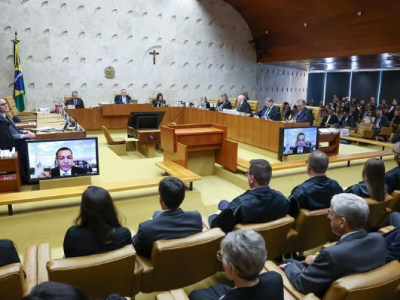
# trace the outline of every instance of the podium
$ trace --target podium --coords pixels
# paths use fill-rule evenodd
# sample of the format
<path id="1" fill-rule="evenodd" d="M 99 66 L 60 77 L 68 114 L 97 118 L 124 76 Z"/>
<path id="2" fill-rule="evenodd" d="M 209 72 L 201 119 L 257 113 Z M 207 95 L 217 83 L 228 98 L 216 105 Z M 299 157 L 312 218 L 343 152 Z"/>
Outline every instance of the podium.
<path id="1" fill-rule="evenodd" d="M 222 125 L 214 124 L 186 124 L 188 125 L 160 126 L 161 136 L 161 146 L 164 152 L 164 161 L 173 161 L 199 175 L 203 176 L 215 174 L 215 162 L 221 165 L 228 170 L 235 172 L 237 171 L 237 156 L 238 144 L 227 139 L 227 127 Z"/>

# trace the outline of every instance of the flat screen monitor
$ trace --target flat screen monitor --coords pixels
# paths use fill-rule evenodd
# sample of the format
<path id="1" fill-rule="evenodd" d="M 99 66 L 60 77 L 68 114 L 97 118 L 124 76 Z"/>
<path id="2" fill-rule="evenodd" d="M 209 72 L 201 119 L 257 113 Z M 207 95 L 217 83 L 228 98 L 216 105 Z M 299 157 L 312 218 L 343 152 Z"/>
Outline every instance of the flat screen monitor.
<path id="1" fill-rule="evenodd" d="M 42 140 L 27 140 L 28 156 L 28 167 L 29 181 L 32 183 L 49 179 L 99 175 L 99 167 L 98 144 L 97 136 L 82 138 Z"/>
<path id="2" fill-rule="evenodd" d="M 130 127 L 137 129 L 158 129 L 162 121 L 165 114 L 165 111 L 134 111 L 130 113 L 130 115 L 127 126 Z"/>
<path id="3" fill-rule="evenodd" d="M 318 127 L 291 127 L 287 128 L 280 128 L 280 139 L 279 156 L 285 156 L 311 153 L 317 149 L 318 149 Z"/>

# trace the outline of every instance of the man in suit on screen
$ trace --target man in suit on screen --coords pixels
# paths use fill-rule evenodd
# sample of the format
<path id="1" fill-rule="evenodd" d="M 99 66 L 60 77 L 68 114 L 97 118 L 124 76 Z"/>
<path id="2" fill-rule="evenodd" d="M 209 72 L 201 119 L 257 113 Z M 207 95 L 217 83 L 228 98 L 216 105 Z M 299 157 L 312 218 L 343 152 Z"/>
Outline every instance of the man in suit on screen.
<path id="1" fill-rule="evenodd" d="M 126 89 L 122 89 L 121 92 L 121 94 L 116 96 L 115 99 L 115 104 L 130 104 L 131 98 L 128 94 L 127 96 L 127 91 Z"/>
<path id="2" fill-rule="evenodd" d="M 74 176 L 86 173 L 84 169 L 79 167 L 73 166 L 73 155 L 72 150 L 66 147 L 64 147 L 57 150 L 56 155 L 56 160 L 58 167 L 51 169 L 50 177 L 65 177 Z"/>
<path id="3" fill-rule="evenodd" d="M 260 118 L 266 119 L 268 120 L 281 121 L 281 117 L 280 108 L 275 106 L 274 106 L 272 98 L 266 98 L 265 105 L 262 110 L 261 110 L 254 114 L 254 116 L 258 116 Z"/>

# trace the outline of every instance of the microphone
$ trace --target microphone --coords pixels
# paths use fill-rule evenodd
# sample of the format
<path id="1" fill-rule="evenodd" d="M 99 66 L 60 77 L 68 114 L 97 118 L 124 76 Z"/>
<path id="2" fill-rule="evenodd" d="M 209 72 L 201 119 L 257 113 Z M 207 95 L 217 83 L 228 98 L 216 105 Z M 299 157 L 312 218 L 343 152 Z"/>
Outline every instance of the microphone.
<path id="1" fill-rule="evenodd" d="M 274 120 L 272 119 L 276 116 L 274 115 L 281 114 L 281 113 L 279 110 L 277 113 L 276 111 L 273 115 L 272 113 L 272 116 L 267 116 L 267 118 L 265 119 L 270 120 Z"/>
<path id="2" fill-rule="evenodd" d="M 183 112 L 185 108 L 185 107 L 186 106 L 182 107 L 182 109 L 172 120 L 169 124 L 168 126 L 172 126 L 177 124 L 173 122 L 175 121 L 174 120 L 183 113 Z M 191 99 L 193 100 L 188 100 L 190 101 L 194 101 L 197 99 Z"/>

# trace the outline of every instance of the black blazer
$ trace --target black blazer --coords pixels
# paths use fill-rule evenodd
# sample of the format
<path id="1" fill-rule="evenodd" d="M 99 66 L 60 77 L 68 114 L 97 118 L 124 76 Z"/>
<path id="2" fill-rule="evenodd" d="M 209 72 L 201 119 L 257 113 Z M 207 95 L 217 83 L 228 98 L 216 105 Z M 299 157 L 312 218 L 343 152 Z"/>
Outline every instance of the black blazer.
<path id="1" fill-rule="evenodd" d="M 115 97 L 115 102 L 114 100 L 115 104 L 118 104 L 130 104 L 131 98 L 129 95 L 126 95 L 126 98 L 127 103 L 126 102 L 124 103 L 123 103 L 122 99 L 122 95 L 118 95 L 116 96 Z"/>
<path id="2" fill-rule="evenodd" d="M 215 285 L 210 288 L 203 289 L 192 291 L 189 295 L 190 300 L 218 299 L 229 300 L 284 300 L 283 283 L 282 276 L 276 272 L 272 271 L 270 272 L 265 272 L 259 276 L 259 282 L 255 285 L 250 287 L 236 288 L 231 288 L 222 284 Z"/>
<path id="3" fill-rule="evenodd" d="M 386 259 L 386 263 L 388 263 L 394 260 L 396 260 L 400 261 L 400 227 L 398 227 L 390 231 L 386 236 L 385 234 L 385 239 L 387 250 Z"/>
<path id="4" fill-rule="evenodd" d="M 153 243 L 159 240 L 182 238 L 201 232 L 203 228 L 202 218 L 199 212 L 194 211 L 185 212 L 180 208 L 162 212 L 157 218 L 140 223 L 137 234 L 132 238 L 132 242 L 135 248 L 136 252 L 140 255 L 150 258 L 152 249 Z"/>
<path id="5" fill-rule="evenodd" d="M 247 114 L 250 114 L 251 112 L 251 108 L 247 101 L 243 101 L 243 103 L 238 107 L 237 111 L 239 112 L 243 112 Z"/>
<path id="6" fill-rule="evenodd" d="M 276 121 L 281 121 L 281 117 L 280 108 L 274 105 L 268 113 L 268 116 L 265 116 L 269 119 Z M 267 105 L 266 107 L 265 105 L 261 110 L 254 114 L 255 115 L 256 115 L 260 118 L 264 117 L 264 115 L 268 109 Z"/>
<path id="7" fill-rule="evenodd" d="M 385 127 L 389 127 L 389 121 L 387 117 L 383 115 L 382 115 L 380 119 L 379 126 L 379 128 Z M 374 124 L 376 127 L 377 123 L 378 119 L 379 118 L 375 117 Z"/>
<path id="8" fill-rule="evenodd" d="M 313 118 L 312 114 L 310 110 L 306 108 L 304 108 L 301 112 L 297 112 L 293 115 L 292 116 L 292 120 L 295 120 L 296 123 L 301 123 L 303 122 L 310 123 L 310 125 L 313 125 Z"/>
<path id="9" fill-rule="evenodd" d="M 88 227 L 78 226 L 73 226 L 68 229 L 65 236 L 63 246 L 64 250 L 64 254 L 66 258 L 71 257 L 78 257 L 91 255 L 104 253 L 116 250 L 121 248 L 127 245 L 131 244 L 131 235 L 130 230 L 124 227 L 119 227 L 115 228 L 115 236 L 113 242 L 109 244 L 104 245 L 94 236 L 92 232 Z"/>
<path id="10" fill-rule="evenodd" d="M 163 99 L 161 102 L 159 102 L 155 99 L 153 100 L 152 101 L 152 106 L 155 107 L 161 107 L 163 104 L 165 107 L 166 103 L 166 100 Z"/>
<path id="11" fill-rule="evenodd" d="M 341 193 L 343 193 L 343 189 L 338 183 L 337 181 L 331 179 L 326 176 L 316 176 L 310 178 L 303 183 L 299 185 L 292 190 L 291 194 L 288 199 L 289 199 L 291 207 L 290 214 L 291 216 L 296 217 L 300 209 L 316 210 L 328 208 L 330 207 L 331 200 L 334 195 Z"/>
<path id="12" fill-rule="evenodd" d="M 391 170 L 386 173 L 385 180 L 387 190 L 388 194 L 392 194 L 394 190 L 400 190 L 400 166 L 398 166 Z"/>
<path id="13" fill-rule="evenodd" d="M 365 183 L 362 181 L 363 182 L 359 182 L 359 183 L 349 187 L 343 192 L 345 193 L 349 193 L 354 194 L 363 198 L 371 198 L 371 196 L 369 194 Z"/>
<path id="14" fill-rule="evenodd" d="M 211 228 L 220 227 L 225 232 L 232 231 L 236 224 L 240 224 L 262 223 L 276 220 L 285 216 L 289 211 L 289 203 L 285 196 L 269 187 L 264 187 L 247 191 L 243 194 L 232 201 L 225 210 L 220 213 L 217 217 L 213 219 L 210 223 Z"/>
<path id="15" fill-rule="evenodd" d="M 222 102 L 218 102 L 218 106 L 222 109 L 231 109 L 232 107 L 232 106 L 231 102 L 227 99 L 226 101 Z"/>
<path id="16" fill-rule="evenodd" d="M 333 282 L 343 277 L 356 274 L 363 273 L 379 268 L 385 264 L 386 246 L 384 238 L 378 233 L 367 233 L 364 229 L 344 237 L 334 245 L 322 250 L 314 262 L 304 269 L 300 269 L 296 264 L 292 263 L 285 266 L 284 270 L 289 280 L 299 292 L 306 294 L 313 293 L 322 298 Z"/>
<path id="17" fill-rule="evenodd" d="M 85 170 L 83 168 L 75 167 L 77 166 L 72 166 L 71 171 L 71 176 L 74 176 L 82 174 L 86 174 Z M 60 177 L 60 171 L 59 167 L 58 167 L 51 169 L 51 177 Z"/>
<path id="18" fill-rule="evenodd" d="M 77 98 L 77 103 L 76 105 L 74 104 L 74 100 L 72 99 L 68 100 L 66 103 L 66 105 L 71 105 L 75 105 L 75 109 L 76 108 L 84 108 L 84 103 L 82 99 L 81 98 Z"/>
<path id="19" fill-rule="evenodd" d="M 308 147 L 304 146 L 303 149 L 303 153 L 310 153 L 310 149 Z M 293 148 L 293 154 L 298 154 L 298 148 L 297 146 Z"/>
<path id="20" fill-rule="evenodd" d="M 342 117 L 339 123 L 339 125 L 343 127 L 347 126 L 352 127 L 356 127 L 356 123 L 354 119 L 354 117 L 350 116 L 348 116 L 346 122 L 346 117 Z"/>
<path id="21" fill-rule="evenodd" d="M 328 123 L 329 125 L 333 125 L 337 123 L 338 123 L 338 117 L 336 115 L 332 114 L 330 118 Z M 325 127 L 329 127 L 325 125 L 327 122 L 329 115 L 323 118 L 321 123 L 320 126 Z"/>
<path id="22" fill-rule="evenodd" d="M 12 241 L 7 239 L 1 239 L 0 242 L 0 267 L 15 263 L 19 263 L 21 262 L 16 249 Z"/>

